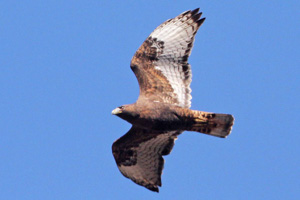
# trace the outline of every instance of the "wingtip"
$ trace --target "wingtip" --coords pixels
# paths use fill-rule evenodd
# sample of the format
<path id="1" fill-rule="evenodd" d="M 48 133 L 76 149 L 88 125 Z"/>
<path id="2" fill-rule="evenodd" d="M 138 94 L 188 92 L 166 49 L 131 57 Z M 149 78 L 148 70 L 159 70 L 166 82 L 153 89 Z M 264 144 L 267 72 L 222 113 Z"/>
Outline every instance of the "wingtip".
<path id="1" fill-rule="evenodd" d="M 188 12 L 191 14 L 192 19 L 196 22 L 197 22 L 198 26 L 201 26 L 203 22 L 204 22 L 206 18 L 204 17 L 205 18 L 201 18 L 202 14 L 202 12 L 199 12 L 200 8 L 197 8 L 191 11 Z"/>
<path id="2" fill-rule="evenodd" d="M 159 193 L 159 188 L 155 185 L 150 185 L 148 186 L 144 186 L 151 191 Z"/>
<path id="3" fill-rule="evenodd" d="M 202 18 L 197 21 L 197 22 L 199 26 L 201 26 L 205 20 L 207 18 Z"/>
<path id="4" fill-rule="evenodd" d="M 191 14 L 191 16 L 193 16 L 199 12 L 200 8 L 197 8 L 193 10 L 188 10 L 180 14 L 181 15 Z"/>
<path id="5" fill-rule="evenodd" d="M 200 8 L 197 8 L 191 11 L 192 16 L 193 15 L 194 15 L 199 12 Z"/>
<path id="6" fill-rule="evenodd" d="M 192 15 L 194 16 L 192 17 L 194 21 L 195 21 L 199 20 L 202 14 L 202 12 L 199 12 L 201 13 L 197 13 L 196 15 Z"/>

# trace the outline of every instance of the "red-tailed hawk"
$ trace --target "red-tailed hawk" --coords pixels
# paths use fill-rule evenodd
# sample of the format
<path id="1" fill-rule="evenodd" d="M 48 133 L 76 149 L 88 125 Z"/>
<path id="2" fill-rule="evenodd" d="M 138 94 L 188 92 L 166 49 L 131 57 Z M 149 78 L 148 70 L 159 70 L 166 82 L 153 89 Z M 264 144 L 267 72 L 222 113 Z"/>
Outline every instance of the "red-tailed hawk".
<path id="1" fill-rule="evenodd" d="M 112 114 L 116 115 L 132 124 L 131 129 L 122 137 L 113 143 L 112 148 L 113 154 L 117 165 L 122 174 L 136 183 L 153 191 L 159 192 L 158 186 L 161 186 L 161 176 L 165 160 L 161 157 L 169 154 L 173 148 L 175 139 L 184 131 L 195 131 L 219 137 L 224 138 L 230 134 L 234 119 L 232 115 L 226 114 L 218 114 L 194 110 L 190 110 L 191 102 L 191 91 L 190 87 L 191 79 L 191 67 L 187 61 L 192 49 L 195 35 L 206 18 L 200 18 L 199 8 L 192 11 L 187 11 L 174 18 L 168 20 L 156 28 L 144 42 L 134 55 L 131 61 L 131 68 L 137 78 L 140 89 L 140 94 L 137 101 L 133 104 L 120 106 L 112 111 Z"/>

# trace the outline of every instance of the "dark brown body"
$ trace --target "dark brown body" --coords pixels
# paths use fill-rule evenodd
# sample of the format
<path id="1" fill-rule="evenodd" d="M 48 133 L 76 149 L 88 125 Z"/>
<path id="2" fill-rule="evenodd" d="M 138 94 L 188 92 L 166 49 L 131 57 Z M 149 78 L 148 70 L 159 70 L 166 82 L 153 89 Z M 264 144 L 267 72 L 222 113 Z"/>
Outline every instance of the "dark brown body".
<path id="1" fill-rule="evenodd" d="M 230 133 L 233 123 L 234 119 L 232 115 L 224 114 L 218 114 L 188 109 L 173 105 L 163 103 L 159 102 L 147 102 L 143 101 L 143 105 L 137 101 L 136 103 L 123 106 L 118 108 L 122 109 L 122 112 L 116 115 L 121 118 L 138 127 L 158 131 L 171 131 L 175 130 L 182 131 L 194 131 L 212 135 L 220 137 L 226 137 Z"/>

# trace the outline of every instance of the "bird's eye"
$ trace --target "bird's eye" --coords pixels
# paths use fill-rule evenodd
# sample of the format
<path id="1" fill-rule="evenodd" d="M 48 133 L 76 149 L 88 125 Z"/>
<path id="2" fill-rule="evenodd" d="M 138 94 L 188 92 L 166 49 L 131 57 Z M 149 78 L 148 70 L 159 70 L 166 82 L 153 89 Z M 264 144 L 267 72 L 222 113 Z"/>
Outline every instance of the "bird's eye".
<path id="1" fill-rule="evenodd" d="M 123 110 L 124 106 L 118 106 L 120 107 L 118 108 Z"/>

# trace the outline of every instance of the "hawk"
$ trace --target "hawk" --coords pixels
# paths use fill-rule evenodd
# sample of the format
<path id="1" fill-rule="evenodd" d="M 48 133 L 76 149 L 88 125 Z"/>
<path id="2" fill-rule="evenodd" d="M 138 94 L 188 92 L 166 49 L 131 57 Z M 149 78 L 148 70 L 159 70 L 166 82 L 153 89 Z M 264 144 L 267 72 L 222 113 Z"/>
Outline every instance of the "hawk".
<path id="1" fill-rule="evenodd" d="M 191 105 L 191 91 L 190 87 L 192 74 L 190 65 L 188 59 L 192 49 L 195 35 L 206 18 L 200 18 L 202 14 L 198 9 L 191 11 L 187 11 L 172 19 L 166 21 L 156 28 L 144 42 L 136 52 L 132 58 L 130 66 L 136 77 L 139 83 L 140 93 L 138 99 L 135 103 L 118 107 L 111 112 L 116 115 L 132 124 L 131 129 L 123 136 L 114 142 L 112 146 L 112 150 L 117 166 L 122 174 L 136 183 L 152 191 L 159 191 L 158 186 L 162 185 L 161 180 L 161 176 L 164 165 L 164 160 L 162 156 L 168 155 L 174 146 L 174 142 L 179 135 L 184 131 L 194 131 L 222 138 L 224 138 L 230 134 L 233 124 L 234 119 L 232 115 L 226 114 L 219 114 L 194 110 L 189 109 Z"/>

